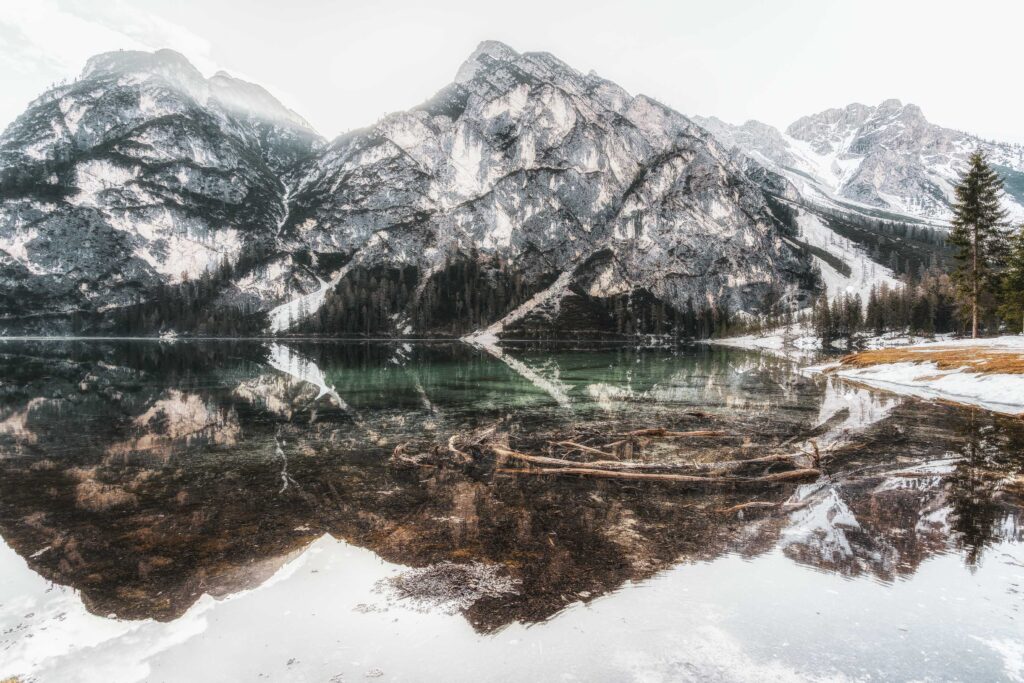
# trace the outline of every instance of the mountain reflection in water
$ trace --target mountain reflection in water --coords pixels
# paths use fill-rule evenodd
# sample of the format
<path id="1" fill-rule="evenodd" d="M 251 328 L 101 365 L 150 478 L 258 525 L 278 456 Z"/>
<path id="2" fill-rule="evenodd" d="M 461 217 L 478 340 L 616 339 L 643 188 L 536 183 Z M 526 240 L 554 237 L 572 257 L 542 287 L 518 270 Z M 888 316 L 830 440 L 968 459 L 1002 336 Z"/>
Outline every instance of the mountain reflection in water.
<path id="1" fill-rule="evenodd" d="M 217 342 L 5 342 L 0 347 L 0 528 L 4 541 L 46 579 L 76 588 L 90 612 L 130 619 L 174 620 L 205 594 L 223 596 L 260 585 L 295 554 L 325 534 L 372 551 L 392 564 L 430 569 L 429 581 L 400 586 L 416 600 L 444 599 L 467 580 L 465 572 L 500 581 L 501 589 L 456 597 L 458 608 L 479 633 L 549 619 L 571 602 L 586 602 L 671 567 L 733 554 L 750 559 L 777 551 L 793 562 L 840 575 L 889 582 L 914 573 L 928 557 L 955 552 L 970 567 L 982 562 L 993 543 L 1020 543 L 1024 428 L 1022 420 L 876 394 L 829 379 L 804 377 L 786 362 L 736 350 L 520 349 L 494 355 L 462 345 Z M 701 490 L 660 483 L 504 476 L 454 469 L 390 470 L 386 460 L 399 443 L 446 443 L 449 436 L 501 420 L 525 444 L 533 435 L 592 424 L 613 431 L 661 424 L 696 409 L 730 425 L 733 435 L 707 447 L 729 451 L 812 436 L 821 444 L 849 438 L 863 445 L 830 461 L 825 478 L 813 484 L 775 484 L 752 490 Z M 730 514 L 726 509 L 753 500 L 786 504 Z"/>

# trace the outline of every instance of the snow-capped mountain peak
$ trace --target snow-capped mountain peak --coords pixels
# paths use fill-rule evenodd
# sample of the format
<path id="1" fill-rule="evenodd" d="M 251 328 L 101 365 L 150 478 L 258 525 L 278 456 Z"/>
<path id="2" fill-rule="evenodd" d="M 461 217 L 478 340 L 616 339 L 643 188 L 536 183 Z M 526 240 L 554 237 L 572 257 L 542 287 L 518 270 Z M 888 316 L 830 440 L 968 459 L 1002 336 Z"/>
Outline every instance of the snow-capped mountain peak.
<path id="1" fill-rule="evenodd" d="M 319 146 L 319 136 L 259 87 L 222 76 L 207 79 L 183 56 L 169 49 L 152 52 L 111 52 L 90 59 L 78 80 L 55 87 L 36 100 L 0 136 L 0 282 L 0 316 L 33 310 L 55 316 L 123 307 L 135 301 L 146 301 L 160 284 L 172 284 L 202 276 L 254 249 L 265 249 L 282 212 L 284 189 L 279 174 Z"/>
<path id="2" fill-rule="evenodd" d="M 787 127 L 785 133 L 755 121 L 734 127 L 717 119 L 696 117 L 698 121 L 728 145 L 786 175 L 810 202 L 878 209 L 912 218 L 942 222 L 950 219 L 953 190 L 971 152 L 982 150 L 1007 182 L 1006 206 L 1014 217 L 1024 218 L 1024 146 L 987 141 L 976 136 L 930 123 L 917 105 L 890 98 L 875 106 L 856 103 L 800 118 Z"/>
<path id="3" fill-rule="evenodd" d="M 84 82 L 95 82 L 112 79 L 120 86 L 138 85 L 148 82 L 168 87 L 206 107 L 215 102 L 233 114 L 252 117 L 270 123 L 294 126 L 315 134 L 312 126 L 300 116 L 286 107 L 263 87 L 234 77 L 224 71 L 219 71 L 208 79 L 183 55 L 169 48 L 152 52 L 138 51 L 119 51 L 103 53 L 89 59 L 78 80 Z"/>

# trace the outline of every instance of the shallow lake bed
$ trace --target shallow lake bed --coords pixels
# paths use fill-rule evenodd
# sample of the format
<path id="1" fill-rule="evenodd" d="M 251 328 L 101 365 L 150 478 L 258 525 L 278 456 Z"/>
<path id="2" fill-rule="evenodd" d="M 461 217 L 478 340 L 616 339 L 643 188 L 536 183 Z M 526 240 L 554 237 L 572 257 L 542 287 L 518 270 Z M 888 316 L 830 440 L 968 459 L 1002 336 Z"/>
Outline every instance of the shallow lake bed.
<path id="1" fill-rule="evenodd" d="M 830 680 L 925 679 L 1014 680 L 1024 676 L 1020 594 L 1024 581 L 1020 486 L 1024 432 L 1021 420 L 881 394 L 830 378 L 808 378 L 789 362 L 734 349 L 507 348 L 495 354 L 463 345 L 245 342 L 35 342 L 0 343 L 0 673 L 32 680 L 522 680 Z M 498 424 L 526 449 L 559 430 L 728 425 L 731 435 L 684 448 L 727 454 L 805 440 L 858 444 L 828 464 L 820 480 L 739 490 L 566 477 L 500 476 L 473 470 L 388 467 L 388 458 L 400 444 L 446 443 L 449 436 Z M 725 512 L 753 499 L 772 506 Z"/>

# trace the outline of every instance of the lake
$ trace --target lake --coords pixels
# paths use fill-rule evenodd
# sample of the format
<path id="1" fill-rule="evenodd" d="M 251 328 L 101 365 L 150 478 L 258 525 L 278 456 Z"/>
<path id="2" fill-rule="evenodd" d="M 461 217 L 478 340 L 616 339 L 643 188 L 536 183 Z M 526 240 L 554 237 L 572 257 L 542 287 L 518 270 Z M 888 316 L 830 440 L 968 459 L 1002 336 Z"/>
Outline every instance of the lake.
<path id="1" fill-rule="evenodd" d="M 0 348 L 0 674 L 28 681 L 313 681 L 1024 680 L 1024 420 L 898 397 L 806 373 L 790 361 L 741 350 L 702 346 L 667 349 L 512 345 L 490 350 L 454 343 L 97 340 L 1 341 Z M 796 450 L 822 474 L 798 481 L 745 478 L 733 486 L 546 474 L 487 460 L 452 464 L 446 455 L 481 444 L 485 434 L 520 452 L 547 455 L 577 448 L 701 467 Z M 689 435 L 663 438 L 629 435 L 661 428 Z"/>

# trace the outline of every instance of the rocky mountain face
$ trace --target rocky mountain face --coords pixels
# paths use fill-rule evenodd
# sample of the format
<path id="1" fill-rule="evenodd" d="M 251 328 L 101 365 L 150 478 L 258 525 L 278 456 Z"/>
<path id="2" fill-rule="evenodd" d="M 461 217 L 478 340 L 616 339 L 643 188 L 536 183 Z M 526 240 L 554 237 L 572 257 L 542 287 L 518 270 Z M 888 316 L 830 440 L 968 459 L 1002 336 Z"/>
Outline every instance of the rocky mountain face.
<path id="1" fill-rule="evenodd" d="M 4 284 L 0 310 L 7 329 L 59 326 L 76 314 L 98 329 L 113 315 L 136 331 L 189 328 L 145 311 L 182 311 L 189 307 L 264 312 L 269 330 L 391 334 L 500 334 L 508 330 L 585 329 L 622 333 L 664 331 L 685 312 L 707 309 L 756 310 L 770 298 L 805 302 L 817 286 L 810 259 L 783 238 L 794 229 L 770 209 L 761 186 L 709 132 L 647 96 L 634 96 L 595 75 L 583 75 L 546 53 L 519 54 L 500 43 L 484 43 L 460 68 L 454 82 L 426 103 L 324 144 L 305 122 L 259 87 L 219 74 L 207 80 L 176 52 L 114 53 L 93 57 L 78 80 L 45 93 L 0 137 L 0 279 Z"/>
<path id="2" fill-rule="evenodd" d="M 151 297 L 157 288 L 200 277 L 223 263 L 272 249 L 279 224 L 285 215 L 283 173 L 323 143 L 308 124 L 260 88 L 220 73 L 207 80 L 182 55 L 166 50 L 154 53 L 122 52 L 94 56 L 74 83 L 56 87 L 39 98 L 0 136 L 0 316 L 6 319 L 35 319 L 44 331 L 49 321 L 58 326 L 71 316 L 113 310 Z"/>
<path id="3" fill-rule="evenodd" d="M 481 302 L 487 313 L 471 316 L 474 327 L 516 322 L 542 304 L 557 308 L 564 299 L 602 299 L 642 291 L 676 310 L 726 301 L 735 308 L 756 308 L 772 284 L 800 285 L 808 266 L 781 239 L 782 228 L 767 207 L 761 189 L 747 179 L 714 138 L 679 114 L 645 96 L 632 97 L 618 86 L 592 75 L 582 75 L 548 54 L 519 54 L 499 43 L 484 43 L 459 70 L 455 82 L 420 107 L 388 116 L 371 128 L 338 138 L 296 172 L 292 209 L 284 234 L 291 244 L 311 251 L 310 263 L 345 264 L 314 273 L 323 283 L 338 283 L 356 268 L 411 268 L 410 293 L 395 300 L 388 313 L 401 328 L 423 329 L 431 325 L 416 312 L 442 313 L 438 285 L 456 275 L 452 269 L 485 265 L 478 279 L 498 303 Z M 271 323 L 279 330 L 320 305 L 314 296 L 276 311 Z"/>
<path id="4" fill-rule="evenodd" d="M 875 106 L 853 104 L 841 109 L 831 109 L 799 119 L 783 132 L 755 120 L 736 127 L 715 118 L 694 117 L 696 121 L 716 135 L 726 146 L 738 148 L 761 163 L 781 171 L 811 200 L 848 202 L 915 217 L 940 221 L 949 220 L 953 189 L 969 155 L 980 148 L 1006 180 L 1007 206 L 1014 215 L 1024 218 L 1024 146 L 983 140 L 976 136 L 929 123 L 919 107 L 892 99 Z"/>

